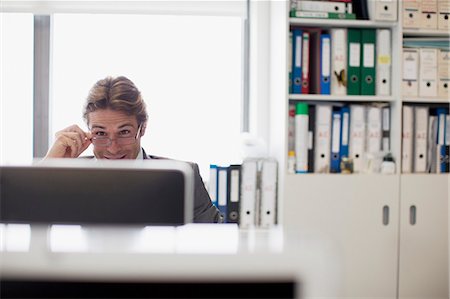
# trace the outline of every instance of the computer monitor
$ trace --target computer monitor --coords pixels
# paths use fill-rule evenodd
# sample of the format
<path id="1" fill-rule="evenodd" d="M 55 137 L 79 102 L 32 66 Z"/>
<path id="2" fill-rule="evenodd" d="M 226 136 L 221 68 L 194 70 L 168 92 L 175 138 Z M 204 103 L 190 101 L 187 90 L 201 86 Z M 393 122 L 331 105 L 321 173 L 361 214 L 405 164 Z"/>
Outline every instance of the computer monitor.
<path id="1" fill-rule="evenodd" d="M 194 186 L 193 169 L 188 163 L 170 160 L 143 160 L 112 161 L 80 159 L 52 159 L 31 163 L 30 165 L 0 166 L 0 221 L 4 223 L 81 224 L 155 225 L 180 225 L 193 222 L 193 202 Z"/>

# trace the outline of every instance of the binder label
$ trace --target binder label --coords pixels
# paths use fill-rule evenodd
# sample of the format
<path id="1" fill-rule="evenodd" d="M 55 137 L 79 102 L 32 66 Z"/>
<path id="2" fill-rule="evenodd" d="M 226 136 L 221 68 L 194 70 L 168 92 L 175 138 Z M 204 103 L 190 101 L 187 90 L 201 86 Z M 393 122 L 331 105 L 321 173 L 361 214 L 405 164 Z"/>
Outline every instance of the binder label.
<path id="1" fill-rule="evenodd" d="M 349 64 L 352 67 L 359 67 L 360 65 L 360 43 L 350 43 Z"/>
<path id="2" fill-rule="evenodd" d="M 375 51 L 374 50 L 374 44 L 366 43 L 363 47 L 364 54 L 363 61 L 363 66 L 366 67 L 374 67 L 374 60 L 375 62 L 374 55 Z"/>
<path id="3" fill-rule="evenodd" d="M 296 45 L 295 62 L 295 67 L 301 67 L 302 61 L 301 50 L 302 52 L 302 36 L 296 36 Z"/>
<path id="4" fill-rule="evenodd" d="M 239 170 L 231 170 L 231 186 L 233 186 L 234 187 L 230 190 L 231 192 L 230 197 L 230 201 L 233 202 L 238 202 L 239 200 Z"/>
<path id="5" fill-rule="evenodd" d="M 417 56 L 417 52 L 413 53 L 407 53 L 407 55 L 404 60 L 403 67 L 403 72 L 404 80 L 408 80 L 415 81 L 417 80 L 418 71 Z"/>
<path id="6" fill-rule="evenodd" d="M 329 38 L 325 38 L 324 40 L 323 38 L 322 47 L 323 47 L 322 52 L 322 74 L 324 77 L 328 77 L 330 76 L 331 68 L 331 61 L 330 63 L 331 58 L 329 54 L 331 50 L 330 47 L 330 40 Z"/>

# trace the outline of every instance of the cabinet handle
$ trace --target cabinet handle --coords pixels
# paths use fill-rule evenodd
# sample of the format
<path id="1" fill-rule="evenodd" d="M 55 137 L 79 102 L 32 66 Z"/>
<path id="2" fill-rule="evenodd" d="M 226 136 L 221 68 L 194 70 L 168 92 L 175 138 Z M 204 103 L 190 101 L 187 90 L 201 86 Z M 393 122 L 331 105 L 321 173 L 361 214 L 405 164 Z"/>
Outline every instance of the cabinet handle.
<path id="1" fill-rule="evenodd" d="M 387 226 L 389 223 L 389 206 L 385 205 L 383 208 L 383 225 Z"/>
<path id="2" fill-rule="evenodd" d="M 410 223 L 411 225 L 415 225 L 416 223 L 417 217 L 416 212 L 417 214 L 417 209 L 415 205 L 411 205 L 413 206 L 410 206 Z"/>

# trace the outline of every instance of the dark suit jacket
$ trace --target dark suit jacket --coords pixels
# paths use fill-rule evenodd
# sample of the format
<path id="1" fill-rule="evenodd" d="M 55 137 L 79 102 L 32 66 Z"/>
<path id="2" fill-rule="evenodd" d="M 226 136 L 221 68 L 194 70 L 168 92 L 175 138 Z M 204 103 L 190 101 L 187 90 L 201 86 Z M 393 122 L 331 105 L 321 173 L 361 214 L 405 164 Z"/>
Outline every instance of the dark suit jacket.
<path id="1" fill-rule="evenodd" d="M 194 173 L 194 223 L 222 223 L 223 219 L 218 209 L 213 205 L 202 179 L 200 175 L 198 165 L 194 163 L 188 163 L 192 166 Z M 144 159 L 168 159 L 166 158 L 160 157 L 146 154 L 145 150 L 142 149 Z M 84 157 L 87 158 L 93 158 L 92 156 L 90 157 Z"/>

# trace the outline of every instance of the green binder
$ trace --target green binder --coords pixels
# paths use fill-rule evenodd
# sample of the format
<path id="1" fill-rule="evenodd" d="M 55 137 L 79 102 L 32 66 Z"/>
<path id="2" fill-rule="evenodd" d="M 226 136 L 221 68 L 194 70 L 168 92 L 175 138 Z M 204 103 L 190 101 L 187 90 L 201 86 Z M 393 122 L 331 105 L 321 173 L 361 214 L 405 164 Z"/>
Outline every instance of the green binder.
<path id="1" fill-rule="evenodd" d="M 361 42 L 362 46 L 361 51 L 361 95 L 375 95 L 376 85 L 375 80 L 376 82 L 376 29 L 361 29 Z"/>
<path id="2" fill-rule="evenodd" d="M 361 88 L 360 80 L 361 74 L 361 29 L 353 29 L 349 28 L 348 31 L 347 62 L 347 95 L 361 95 L 360 87 Z"/>

